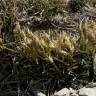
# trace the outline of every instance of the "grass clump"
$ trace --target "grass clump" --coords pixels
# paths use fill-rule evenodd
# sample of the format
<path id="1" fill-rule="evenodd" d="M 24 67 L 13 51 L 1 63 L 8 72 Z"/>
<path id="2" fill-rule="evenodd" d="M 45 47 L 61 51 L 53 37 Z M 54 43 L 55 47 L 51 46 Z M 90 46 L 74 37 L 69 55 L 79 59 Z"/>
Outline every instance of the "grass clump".
<path id="1" fill-rule="evenodd" d="M 36 91 L 41 91 L 47 94 L 47 95 L 52 93 L 56 90 L 58 90 L 64 87 L 72 87 L 76 89 L 83 86 L 92 81 L 96 81 L 96 80 L 93 69 L 93 60 L 96 53 L 96 23 L 94 14 L 91 15 L 88 13 L 90 10 L 84 13 L 82 11 L 84 7 L 87 11 L 86 5 L 85 2 L 78 0 L 27 0 L 23 2 L 20 0 L 3 0 L 1 5 L 0 6 L 0 42 L 0 84 L 3 86 L 0 86 L 0 96 L 5 95 L 10 96 L 10 94 L 15 95 L 13 96 L 21 95 L 25 96 L 29 94 L 33 96 L 35 90 Z M 45 29 L 45 28 L 47 24 L 43 24 L 42 28 L 40 27 L 41 28 L 35 27 L 39 30 L 31 30 L 30 26 L 27 24 L 31 24 L 32 27 L 36 25 L 36 24 L 39 25 L 37 21 L 41 22 L 45 21 L 46 19 L 46 22 L 50 21 L 50 26 L 52 26 L 47 29 Z M 76 7 L 76 12 L 73 12 L 71 6 L 72 8 L 74 2 L 79 3 L 74 7 Z M 96 7 L 88 7 L 87 5 L 88 8 L 92 8 L 94 9 Z M 58 18 L 57 22 L 54 18 Z M 90 4 L 89 0 L 87 4 L 88 4 L 92 5 Z M 78 32 L 79 36 L 76 36 Z M 77 7 L 81 10 L 79 11 Z M 31 23 L 34 22 L 35 17 L 35 23 Z M 53 24 L 54 26 L 51 25 Z M 55 27 L 56 24 L 56 29 Z M 72 36 L 69 35 L 71 34 Z"/>
<path id="2" fill-rule="evenodd" d="M 76 46 L 76 42 L 71 40 L 71 39 L 66 33 L 62 32 L 61 31 L 59 35 L 58 32 L 55 36 L 55 38 L 51 36 L 51 32 L 49 29 L 49 32 L 45 33 L 47 32 L 42 32 L 39 34 L 35 34 L 29 30 L 28 29 L 26 33 L 25 31 L 20 29 L 20 25 L 18 24 L 17 24 L 15 29 L 14 32 L 15 33 L 17 38 L 15 39 L 18 40 L 19 40 L 21 49 L 24 48 L 23 50 L 26 50 L 24 51 L 25 53 L 28 57 L 29 58 L 31 59 L 34 60 L 32 59 L 34 58 L 34 59 L 40 58 L 45 59 L 45 58 L 51 60 L 53 63 L 53 58 L 55 57 L 56 59 L 58 55 L 61 54 L 62 54 L 62 56 L 66 55 L 70 55 L 73 54 Z M 31 58 L 29 57 L 34 57 Z M 20 35 L 20 39 L 19 37 Z"/>
<path id="3" fill-rule="evenodd" d="M 27 29 L 27 31 L 21 30 L 20 25 L 18 22 L 14 31 L 14 32 L 17 36 L 15 41 L 19 42 L 19 46 L 18 46 L 20 53 L 26 57 L 26 58 L 32 62 L 34 61 L 36 65 L 38 65 L 42 70 L 43 66 L 49 67 L 49 70 L 46 69 L 46 68 L 41 71 L 43 72 L 47 71 L 46 72 L 45 74 L 40 73 L 43 78 L 44 75 L 49 76 L 47 77 L 53 80 L 49 82 L 51 83 L 50 84 L 54 81 L 54 77 L 56 80 L 55 84 L 57 84 L 58 88 L 57 89 L 61 87 L 62 87 L 63 84 L 67 85 L 64 82 L 68 79 L 67 83 L 68 83 L 67 87 L 70 86 L 74 86 L 74 88 L 78 88 L 77 87 L 76 85 L 80 84 L 85 85 L 90 81 L 94 79 L 94 74 L 92 70 L 94 54 L 96 53 L 96 44 L 93 44 L 96 41 L 95 36 L 95 31 L 93 27 L 94 25 L 95 27 L 95 23 L 91 22 L 87 23 L 87 27 L 84 25 L 86 25 L 85 22 L 83 26 L 79 27 L 83 30 L 80 31 L 81 36 L 80 41 L 81 42 L 77 41 L 73 40 L 69 35 L 61 31 L 60 33 L 55 34 L 55 38 L 53 34 L 52 36 L 52 31 L 49 30 L 48 32 L 34 33 Z M 54 85 L 52 90 L 53 90 L 57 87 Z M 64 79 L 64 80 L 63 82 L 59 81 L 60 79 L 62 80 Z M 57 83 L 58 82 L 61 84 L 60 87 Z M 55 74 L 56 78 L 53 76 L 51 75 L 54 74 Z M 46 62 L 46 66 L 41 64 L 45 64 Z M 89 34 L 92 33 L 93 31 L 93 34 Z M 48 88 L 45 89 L 49 90 Z M 53 71 L 52 72 L 52 73 L 49 72 Z M 60 77 L 57 76 L 60 75 Z M 17 37 L 21 36 L 18 38 Z M 49 85 L 44 85 L 47 86 Z M 51 87 L 50 90 L 51 92 Z M 78 44 L 76 43 L 78 42 Z M 48 80 L 47 78 L 46 80 Z M 94 39 L 94 42 L 93 41 Z M 82 71 L 83 70 L 85 71 Z"/>
<path id="4" fill-rule="evenodd" d="M 28 0 L 27 4 L 29 8 L 29 6 L 31 6 L 30 10 L 28 10 L 29 15 L 31 12 L 31 15 L 33 11 L 33 14 L 37 12 L 40 13 L 38 14 L 42 16 L 40 17 L 47 18 L 48 18 L 58 13 L 58 12 L 62 12 L 62 14 L 64 9 L 65 11 L 64 7 L 65 9 L 67 2 L 66 0 L 59 0 L 61 1 L 55 0 L 46 0 L 48 1 L 40 0 Z"/>

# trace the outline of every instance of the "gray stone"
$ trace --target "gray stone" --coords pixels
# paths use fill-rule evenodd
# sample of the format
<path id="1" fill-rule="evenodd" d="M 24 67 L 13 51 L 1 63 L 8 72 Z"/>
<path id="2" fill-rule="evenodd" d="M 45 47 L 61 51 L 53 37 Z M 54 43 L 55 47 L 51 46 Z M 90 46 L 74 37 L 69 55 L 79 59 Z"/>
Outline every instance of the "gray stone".
<path id="1" fill-rule="evenodd" d="M 96 96 L 96 87 L 94 88 L 84 88 L 86 87 L 82 88 L 79 90 L 79 95 L 82 96 Z"/>
<path id="2" fill-rule="evenodd" d="M 73 88 L 67 89 L 69 88 L 62 88 L 64 89 L 59 90 L 61 91 L 55 92 L 53 96 L 78 96 L 76 92 L 78 91 L 71 89 Z"/>
<path id="3" fill-rule="evenodd" d="M 40 92 L 36 94 L 38 95 L 36 96 L 46 96 L 46 95 Z"/>
<path id="4" fill-rule="evenodd" d="M 70 96 L 70 90 L 66 88 L 62 88 L 64 89 L 59 90 L 61 91 L 55 92 L 53 96 Z"/>

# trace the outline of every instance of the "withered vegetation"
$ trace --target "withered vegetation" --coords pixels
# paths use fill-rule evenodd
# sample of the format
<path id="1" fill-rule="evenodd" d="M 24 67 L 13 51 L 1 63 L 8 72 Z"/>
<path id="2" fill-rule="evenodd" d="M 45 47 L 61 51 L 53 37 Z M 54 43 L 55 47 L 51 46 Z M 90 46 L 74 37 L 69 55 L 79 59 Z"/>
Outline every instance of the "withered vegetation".
<path id="1" fill-rule="evenodd" d="M 94 57 L 96 54 L 96 0 L 1 0 L 0 3 L 0 96 L 35 96 L 35 93 L 39 91 L 45 93 L 46 95 L 51 94 L 55 91 L 65 87 L 69 88 L 70 87 L 77 89 L 91 82 L 96 81 L 96 77 L 94 74 L 93 66 L 94 62 Z"/>

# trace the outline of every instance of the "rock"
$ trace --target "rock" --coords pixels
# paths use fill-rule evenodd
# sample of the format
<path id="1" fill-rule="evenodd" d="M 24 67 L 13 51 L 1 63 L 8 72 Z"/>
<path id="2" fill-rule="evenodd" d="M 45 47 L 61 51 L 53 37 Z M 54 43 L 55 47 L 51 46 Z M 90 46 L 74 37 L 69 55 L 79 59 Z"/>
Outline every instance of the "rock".
<path id="1" fill-rule="evenodd" d="M 70 89 L 70 96 L 78 96 L 77 92 L 78 91 L 71 88 Z"/>
<path id="2" fill-rule="evenodd" d="M 62 88 L 64 89 L 59 90 L 61 91 L 55 92 L 53 96 L 79 96 L 76 94 L 76 90 L 71 89 L 73 88 L 67 89 L 69 88 Z"/>
<path id="3" fill-rule="evenodd" d="M 64 89 L 59 90 L 61 91 L 55 92 L 53 96 L 70 96 L 70 90 L 66 88 L 62 88 Z"/>
<path id="4" fill-rule="evenodd" d="M 84 87 L 78 90 L 75 90 L 71 88 L 67 89 L 69 88 L 64 88 L 57 92 L 56 92 L 52 95 L 50 96 L 96 96 L 96 83 L 92 83 L 94 82 L 90 83 Z M 40 96 L 41 96 L 41 95 L 40 94 Z M 43 95 L 42 94 L 42 96 L 43 96 Z"/>
<path id="5" fill-rule="evenodd" d="M 38 95 L 36 96 L 46 96 L 46 95 L 40 92 L 36 94 Z"/>
<path id="6" fill-rule="evenodd" d="M 88 84 L 87 86 L 80 89 L 79 90 L 79 95 L 82 96 L 96 96 L 96 83 L 90 83 L 92 84 Z"/>

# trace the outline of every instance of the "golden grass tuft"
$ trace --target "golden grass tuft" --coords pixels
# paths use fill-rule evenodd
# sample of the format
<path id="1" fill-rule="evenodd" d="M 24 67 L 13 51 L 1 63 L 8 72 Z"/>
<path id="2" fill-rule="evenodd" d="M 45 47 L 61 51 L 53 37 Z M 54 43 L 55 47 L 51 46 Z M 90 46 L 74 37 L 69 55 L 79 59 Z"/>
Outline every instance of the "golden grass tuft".
<path id="1" fill-rule="evenodd" d="M 70 54 L 72 55 L 74 52 L 76 47 L 76 43 L 66 34 L 63 32 L 58 33 L 56 34 L 56 38 L 50 38 L 52 37 L 49 31 L 47 34 L 46 32 L 38 33 L 40 34 L 35 34 L 28 29 L 27 32 L 23 30 L 21 30 L 19 23 L 17 23 L 16 28 L 14 30 L 16 41 L 19 42 L 19 46 L 20 44 L 19 49 L 24 53 L 22 54 L 26 54 L 24 55 L 31 60 L 38 60 L 36 59 L 40 58 L 44 60 L 50 60 L 48 61 L 52 62 L 54 61 L 54 57 L 55 58 L 61 57 L 62 54 L 62 57 Z"/>
<path id="2" fill-rule="evenodd" d="M 84 41 L 94 43 L 92 44 L 96 44 L 96 22 L 92 21 L 88 22 L 87 21 L 85 22 L 81 22 L 80 26 L 81 32 L 81 39 L 83 36 Z"/>

